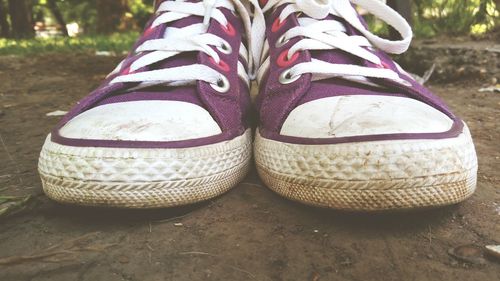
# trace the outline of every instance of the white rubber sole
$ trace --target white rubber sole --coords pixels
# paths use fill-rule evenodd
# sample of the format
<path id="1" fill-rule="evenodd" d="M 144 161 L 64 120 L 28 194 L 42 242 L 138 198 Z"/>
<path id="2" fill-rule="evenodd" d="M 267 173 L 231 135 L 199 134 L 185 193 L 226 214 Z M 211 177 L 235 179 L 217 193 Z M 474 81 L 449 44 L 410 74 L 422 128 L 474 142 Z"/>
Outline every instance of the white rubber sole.
<path id="1" fill-rule="evenodd" d="M 129 208 L 149 208 L 170 207 L 194 203 L 215 197 L 229 190 L 244 178 L 250 166 L 252 137 L 251 130 L 247 130 L 244 134 L 232 140 L 205 146 L 177 149 L 140 149 L 66 146 L 51 142 L 49 135 L 42 149 L 38 166 L 44 190 L 47 196 L 58 202 L 92 206 L 107 206 Z"/>
<path id="2" fill-rule="evenodd" d="M 328 145 L 303 145 L 279 142 L 261 137 L 257 130 L 254 153 L 258 173 L 265 184 L 271 189 L 284 197 L 310 205 L 338 209 L 360 211 L 393 210 L 443 206 L 460 202 L 472 195 L 476 187 L 477 173 L 477 160 L 473 142 L 466 126 L 463 133 L 456 138 L 433 140 L 402 140 L 348 143 Z"/>

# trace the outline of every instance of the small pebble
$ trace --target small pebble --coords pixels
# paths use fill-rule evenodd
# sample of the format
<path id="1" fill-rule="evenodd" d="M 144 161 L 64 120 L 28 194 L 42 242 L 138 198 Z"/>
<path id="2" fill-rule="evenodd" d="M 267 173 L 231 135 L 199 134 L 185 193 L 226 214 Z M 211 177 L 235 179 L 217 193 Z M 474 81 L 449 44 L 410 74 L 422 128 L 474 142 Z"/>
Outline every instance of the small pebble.
<path id="1" fill-rule="evenodd" d="M 122 255 L 118 257 L 118 261 L 123 264 L 125 264 L 129 263 L 129 258 L 126 256 Z"/>
<path id="2" fill-rule="evenodd" d="M 53 111 L 46 114 L 46 116 L 63 116 L 68 113 L 66 112 L 68 111 L 55 110 L 57 111 Z"/>
<path id="3" fill-rule="evenodd" d="M 483 257 L 482 250 L 478 247 L 474 245 L 462 245 L 457 247 L 449 249 L 448 254 L 460 261 L 478 265 L 484 265 L 486 262 L 484 258 Z"/>
<path id="4" fill-rule="evenodd" d="M 183 226 L 183 224 L 181 223 L 174 223 L 174 226 L 179 227 Z"/>

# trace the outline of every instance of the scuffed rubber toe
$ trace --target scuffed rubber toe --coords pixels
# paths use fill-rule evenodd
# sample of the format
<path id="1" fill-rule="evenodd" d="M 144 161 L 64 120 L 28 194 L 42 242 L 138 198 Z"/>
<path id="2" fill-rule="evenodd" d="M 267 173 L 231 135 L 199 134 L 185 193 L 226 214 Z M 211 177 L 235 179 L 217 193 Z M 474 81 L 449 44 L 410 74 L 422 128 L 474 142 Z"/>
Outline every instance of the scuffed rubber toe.
<path id="1" fill-rule="evenodd" d="M 82 139 L 111 140 L 144 141 L 179 141 L 213 136 L 221 133 L 221 130 L 215 121 L 207 111 L 198 105 L 179 101 L 162 101 L 153 100 L 149 101 L 133 101 L 101 105 L 84 112 L 71 120 L 60 129 L 60 135 L 67 138 Z"/>
<path id="2" fill-rule="evenodd" d="M 453 124 L 453 120 L 438 110 L 417 100 L 403 97 L 368 95 L 354 95 L 350 96 L 338 96 L 320 99 L 308 102 L 299 106 L 292 111 L 283 124 L 280 135 L 305 138 L 325 138 L 388 134 L 411 133 L 436 133 L 448 131 Z"/>

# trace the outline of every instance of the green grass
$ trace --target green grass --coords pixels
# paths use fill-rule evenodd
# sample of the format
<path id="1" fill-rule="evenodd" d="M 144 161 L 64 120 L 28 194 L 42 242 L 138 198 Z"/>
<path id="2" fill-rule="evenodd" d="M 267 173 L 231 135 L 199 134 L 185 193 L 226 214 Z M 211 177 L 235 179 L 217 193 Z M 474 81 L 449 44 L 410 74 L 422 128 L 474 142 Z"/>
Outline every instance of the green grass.
<path id="1" fill-rule="evenodd" d="M 0 55 L 24 55 L 40 53 L 55 52 L 59 53 L 64 52 L 84 52 L 107 51 L 120 54 L 129 50 L 139 35 L 137 32 L 129 32 L 127 33 L 117 33 L 110 35 L 83 36 L 79 37 L 69 38 L 60 37 L 50 38 L 23 39 L 23 40 L 8 39 L 0 38 Z"/>

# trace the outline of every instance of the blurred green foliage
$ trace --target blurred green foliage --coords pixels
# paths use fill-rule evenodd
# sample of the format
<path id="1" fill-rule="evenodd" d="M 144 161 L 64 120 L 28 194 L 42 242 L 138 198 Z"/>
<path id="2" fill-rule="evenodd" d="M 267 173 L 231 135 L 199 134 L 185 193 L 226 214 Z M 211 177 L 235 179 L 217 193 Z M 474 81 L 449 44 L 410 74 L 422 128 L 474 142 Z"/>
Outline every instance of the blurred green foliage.
<path id="1" fill-rule="evenodd" d="M 96 1 L 64 0 L 58 0 L 57 4 L 67 23 L 77 22 L 85 31 L 77 37 L 69 38 L 60 37 L 19 40 L 0 38 L 0 55 L 11 54 L 29 54 L 45 52 L 62 52 L 85 51 L 89 52 L 102 51 L 108 51 L 119 55 L 127 51 L 136 39 L 140 31 L 153 11 L 153 0 L 128 0 L 128 18 L 132 18 L 136 22 L 133 26 L 132 30 L 126 29 L 111 35 L 96 35 L 95 30 L 97 17 L 96 6 Z M 425 38 L 443 35 L 453 36 L 474 35 L 479 35 L 498 30 L 500 14 L 494 0 L 412 0 L 413 6 L 413 18 L 414 32 L 417 37 Z M 33 0 L 33 16 L 35 20 L 39 19 L 51 23 L 55 23 L 47 6 L 47 0 Z M 380 21 L 369 16 L 368 20 L 372 30 L 380 34 L 388 34 L 388 27 Z"/>
<path id="2" fill-rule="evenodd" d="M 417 37 L 431 37 L 442 34 L 451 36 L 473 34 L 477 35 L 486 33 L 493 30 L 498 27 L 500 15 L 496 4 L 496 0 L 411 0 L 413 5 L 413 29 Z M 77 22 L 84 29 L 87 34 L 95 33 L 96 19 L 96 6 L 95 1 L 67 0 L 58 0 L 57 3 L 67 22 Z M 128 0 L 128 6 L 130 15 L 137 23 L 136 28 L 143 27 L 152 11 L 154 0 Z M 32 0 L 34 4 L 34 13 L 36 18 L 37 11 L 45 16 L 50 17 L 50 11 L 46 10 L 46 0 Z M 388 31 L 387 27 L 380 21 L 369 18 L 370 25 L 376 32 L 384 34 Z"/>
<path id="3" fill-rule="evenodd" d="M 413 30 L 416 37 L 427 38 L 442 35 L 450 36 L 471 35 L 479 36 L 498 29 L 500 16 L 495 0 L 412 0 L 413 10 Z M 388 34 L 388 27 L 380 21 L 372 17 L 368 17 L 368 21 L 371 28 L 378 34 Z"/>
<path id="4" fill-rule="evenodd" d="M 13 54 L 18 55 L 22 55 L 52 52 L 67 52 L 87 52 L 94 53 L 97 51 L 107 51 L 121 56 L 124 52 L 127 52 L 138 37 L 138 32 L 121 32 L 110 35 L 90 35 L 75 37 L 65 37 L 43 38 L 17 40 L 0 38 L 0 55 L 9 55 Z"/>
<path id="5" fill-rule="evenodd" d="M 417 36 L 430 37 L 441 34 L 451 35 L 452 36 L 457 35 L 472 34 L 476 35 L 483 34 L 494 29 L 498 24 L 500 15 L 495 0 L 414 0 L 415 6 L 414 29 Z"/>
<path id="6" fill-rule="evenodd" d="M 97 14 L 96 1 L 66 0 L 56 0 L 57 4 L 64 18 L 67 23 L 75 22 L 79 24 L 87 34 L 94 34 L 96 30 Z M 137 29 L 144 26 L 152 13 L 154 0 L 127 0 L 129 12 L 127 12 L 129 17 L 135 21 Z M 55 22 L 51 13 L 47 5 L 47 0 L 32 0 L 34 19 L 41 21 L 49 20 L 51 22 Z"/>
<path id="7" fill-rule="evenodd" d="M 133 0 L 129 0 L 129 5 L 130 11 L 133 16 L 137 21 L 139 26 L 144 26 L 153 12 L 153 2 L 155 1 L 149 0 L 151 1 Z"/>

